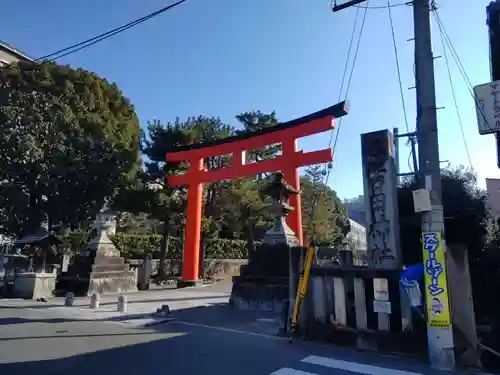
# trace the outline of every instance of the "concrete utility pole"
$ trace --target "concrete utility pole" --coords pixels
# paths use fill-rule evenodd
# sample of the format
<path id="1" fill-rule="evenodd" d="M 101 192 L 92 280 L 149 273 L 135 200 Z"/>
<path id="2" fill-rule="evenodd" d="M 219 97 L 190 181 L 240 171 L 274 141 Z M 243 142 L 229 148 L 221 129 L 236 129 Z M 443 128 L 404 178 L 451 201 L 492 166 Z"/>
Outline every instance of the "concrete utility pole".
<path id="1" fill-rule="evenodd" d="M 436 106 L 435 84 L 434 77 L 434 59 L 432 51 L 430 13 L 433 0 L 413 0 L 415 59 L 415 80 L 417 103 L 417 128 L 419 159 L 419 177 L 420 187 L 429 190 L 432 210 L 422 213 L 422 232 L 432 232 L 441 234 L 443 250 L 447 248 L 444 243 L 444 221 L 442 200 L 440 166 Z M 441 369 L 452 369 L 455 363 L 453 333 L 451 325 L 444 328 L 437 328 L 427 324 L 429 358 L 432 366 Z"/>
<path id="2" fill-rule="evenodd" d="M 422 248 L 426 270 L 426 290 L 422 291 L 426 298 L 427 312 L 427 325 L 429 358 L 432 366 L 439 369 L 453 369 L 455 365 L 454 344 L 446 276 L 445 241 L 440 168 L 434 73 L 434 57 L 432 51 L 430 15 L 431 7 L 435 5 L 433 0 L 413 0 L 415 59 L 415 84 L 417 100 L 417 126 L 416 135 L 418 139 L 419 169 L 417 176 L 421 189 L 427 189 L 430 197 L 430 211 L 422 211 Z M 349 0 L 341 4 L 334 3 L 332 10 L 335 12 L 359 4 L 361 0 Z"/>

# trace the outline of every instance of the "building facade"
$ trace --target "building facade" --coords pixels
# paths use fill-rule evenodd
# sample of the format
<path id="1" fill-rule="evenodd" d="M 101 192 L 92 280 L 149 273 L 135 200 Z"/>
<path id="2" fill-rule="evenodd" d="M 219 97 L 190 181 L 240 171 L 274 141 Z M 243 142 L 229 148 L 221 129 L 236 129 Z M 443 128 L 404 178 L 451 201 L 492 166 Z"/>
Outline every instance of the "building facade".
<path id="1" fill-rule="evenodd" d="M 347 236 L 347 240 L 350 248 L 354 251 L 366 251 L 367 249 L 366 228 L 359 223 L 349 218 L 350 225 L 351 229 Z"/>
<path id="2" fill-rule="evenodd" d="M 34 61 L 34 59 L 28 56 L 22 52 L 7 43 L 0 40 L 0 67 L 13 63 L 20 61 Z"/>
<path id="3" fill-rule="evenodd" d="M 500 179 L 486 178 L 486 182 L 487 200 L 488 210 L 491 217 L 491 223 L 495 228 L 500 229 Z"/>

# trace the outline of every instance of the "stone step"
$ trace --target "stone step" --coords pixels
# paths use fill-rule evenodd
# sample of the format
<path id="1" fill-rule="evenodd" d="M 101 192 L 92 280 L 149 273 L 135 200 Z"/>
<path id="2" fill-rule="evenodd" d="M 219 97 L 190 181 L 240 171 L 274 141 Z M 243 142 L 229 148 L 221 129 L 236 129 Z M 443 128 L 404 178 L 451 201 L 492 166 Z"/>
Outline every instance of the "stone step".
<path id="1" fill-rule="evenodd" d="M 128 277 L 134 278 L 136 274 L 132 271 L 125 271 L 121 270 L 123 271 L 108 271 L 92 272 L 90 275 L 90 279 L 107 278 L 105 277 L 112 279 L 119 279 L 130 278 Z"/>
<path id="2" fill-rule="evenodd" d="M 100 255 L 96 256 L 94 260 L 94 264 L 121 264 L 121 265 L 125 264 L 125 260 L 123 257 L 105 256 L 98 256 Z"/>
<path id="3" fill-rule="evenodd" d="M 130 271 L 128 265 L 122 264 L 94 264 L 92 267 L 92 273 L 96 273 L 112 271 L 118 271 L 126 272 Z"/>

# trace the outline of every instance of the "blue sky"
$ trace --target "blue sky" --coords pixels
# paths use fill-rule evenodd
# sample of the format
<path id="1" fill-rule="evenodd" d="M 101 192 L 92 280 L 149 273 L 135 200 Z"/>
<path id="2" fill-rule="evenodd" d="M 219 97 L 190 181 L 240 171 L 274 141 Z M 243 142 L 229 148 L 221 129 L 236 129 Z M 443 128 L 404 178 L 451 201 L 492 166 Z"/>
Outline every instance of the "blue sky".
<path id="1" fill-rule="evenodd" d="M 152 119 L 167 120 L 195 115 L 219 116 L 228 123 L 236 124 L 235 115 L 247 110 L 276 111 L 280 120 L 288 120 L 334 104 L 338 99 L 341 79 L 356 9 L 352 8 L 335 14 L 329 11 L 329 0 L 189 0 L 177 8 L 110 39 L 60 60 L 75 67 L 83 67 L 117 83 L 132 101 L 143 124 Z M 369 9 L 349 96 L 351 110 L 342 125 L 334 165 L 329 182 L 342 198 L 354 197 L 362 193 L 360 149 L 360 133 L 398 126 L 404 132 L 404 123 L 387 9 Z M 0 38 L 34 57 L 45 55 L 147 14 L 168 4 L 168 0 L 88 0 L 80 2 L 57 0 L 4 1 L 0 6 Z M 440 16 L 466 71 L 474 85 L 489 81 L 488 42 L 485 13 L 486 0 L 437 0 Z M 467 87 L 450 57 L 457 96 L 473 166 L 479 174 L 479 184 L 483 186 L 485 177 L 498 177 L 494 136 L 478 136 L 474 104 Z M 457 164 L 469 165 L 456 116 L 444 59 L 435 62 L 438 107 L 446 107 L 438 112 L 441 159 Z M 415 127 L 415 92 L 406 88 L 413 86 L 413 43 L 406 40 L 413 37 L 412 10 L 407 6 L 392 8 L 410 129 Z M 328 147 L 329 133 L 301 140 L 300 147 L 306 150 Z M 443 55 L 438 29 L 433 27 L 434 55 Z M 406 169 L 408 150 L 401 148 L 401 168 Z M 370 0 L 370 6 L 387 5 L 386 0 Z M 390 0 L 394 5 L 404 1 Z"/>

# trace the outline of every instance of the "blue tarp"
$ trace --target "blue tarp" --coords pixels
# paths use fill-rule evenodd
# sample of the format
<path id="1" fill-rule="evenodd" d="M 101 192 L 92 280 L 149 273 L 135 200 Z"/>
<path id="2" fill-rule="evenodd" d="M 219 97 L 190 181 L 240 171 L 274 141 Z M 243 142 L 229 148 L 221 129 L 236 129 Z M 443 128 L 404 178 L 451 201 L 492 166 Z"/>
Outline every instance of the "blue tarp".
<path id="1" fill-rule="evenodd" d="M 406 269 L 401 272 L 401 280 L 415 281 L 419 282 L 424 278 L 424 274 L 425 270 L 423 264 L 416 264 L 414 265 L 408 266 Z"/>

